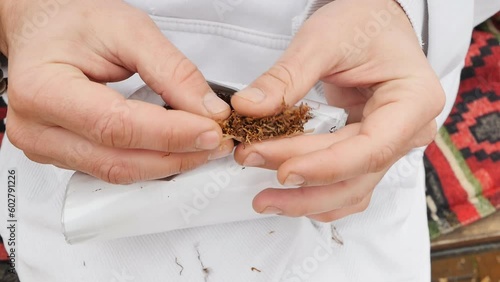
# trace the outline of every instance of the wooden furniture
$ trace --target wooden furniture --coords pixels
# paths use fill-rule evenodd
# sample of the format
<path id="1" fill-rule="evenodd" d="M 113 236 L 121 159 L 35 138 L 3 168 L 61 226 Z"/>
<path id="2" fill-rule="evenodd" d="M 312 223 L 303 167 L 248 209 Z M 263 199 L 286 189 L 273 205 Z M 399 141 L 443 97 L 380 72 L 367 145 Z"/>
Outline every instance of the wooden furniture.
<path id="1" fill-rule="evenodd" d="M 431 244 L 432 256 L 432 281 L 441 282 L 469 282 L 473 281 L 482 282 L 500 282 L 500 212 L 498 212 L 480 221 L 465 227 L 459 229 L 449 234 L 441 236 Z"/>

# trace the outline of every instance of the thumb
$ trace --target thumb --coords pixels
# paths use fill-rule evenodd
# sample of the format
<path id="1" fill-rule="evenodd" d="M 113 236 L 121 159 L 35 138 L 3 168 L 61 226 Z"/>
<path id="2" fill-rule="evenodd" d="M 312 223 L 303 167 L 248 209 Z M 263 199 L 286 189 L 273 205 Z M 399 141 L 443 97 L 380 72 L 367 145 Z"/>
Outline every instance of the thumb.
<path id="1" fill-rule="evenodd" d="M 139 73 L 141 77 L 154 91 L 160 95 L 167 104 L 178 110 L 182 110 L 217 120 L 226 118 L 230 112 L 230 107 L 212 91 L 202 74 L 194 63 L 193 63 L 166 38 L 152 20 L 143 11 L 135 10 L 131 13 L 136 17 L 134 21 L 130 20 L 130 16 L 124 18 L 126 22 L 119 21 L 119 28 L 123 33 L 113 37 L 113 48 L 119 56 L 120 63 L 128 69 Z M 130 22 L 127 29 L 122 26 Z"/>
<path id="2" fill-rule="evenodd" d="M 257 117 L 273 115 L 281 111 L 283 104 L 288 105 L 293 105 L 303 98 L 318 81 L 327 74 L 327 73 L 335 63 L 334 53 L 331 47 L 327 49 L 325 45 L 330 45 L 325 37 L 324 28 L 318 28 L 320 22 L 311 18 L 304 25 L 294 38 L 290 45 L 279 60 L 269 69 L 246 88 L 235 94 L 232 98 L 231 103 L 237 112 L 243 115 Z"/>

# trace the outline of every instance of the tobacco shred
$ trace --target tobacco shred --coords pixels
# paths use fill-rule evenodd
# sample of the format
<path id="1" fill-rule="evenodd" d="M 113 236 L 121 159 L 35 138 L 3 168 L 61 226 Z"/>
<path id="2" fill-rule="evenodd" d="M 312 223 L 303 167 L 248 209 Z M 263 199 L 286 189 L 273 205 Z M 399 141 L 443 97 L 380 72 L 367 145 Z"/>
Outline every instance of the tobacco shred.
<path id="1" fill-rule="evenodd" d="M 310 107 L 306 104 L 301 104 L 300 106 L 288 107 L 284 107 L 284 110 L 280 113 L 273 116 L 260 118 L 245 117 L 237 113 L 233 110 L 229 118 L 223 121 L 219 122 L 225 137 L 234 139 L 243 143 L 249 143 L 266 140 L 271 138 L 278 137 L 291 136 L 304 133 L 304 126 L 307 121 L 312 118 L 312 114 L 310 112 Z"/>
<path id="2" fill-rule="evenodd" d="M 235 92 L 229 92 L 217 89 L 213 89 L 217 96 L 230 105 L 232 110 L 231 114 L 228 119 L 218 122 L 222 129 L 224 138 L 230 138 L 242 143 L 249 143 L 265 140 L 276 137 L 288 137 L 304 133 L 304 125 L 313 117 L 310 112 L 311 108 L 306 104 L 302 104 L 299 106 L 287 107 L 283 102 L 283 111 L 273 116 L 260 118 L 245 117 L 239 114 L 233 109 L 230 101 Z M 173 108 L 165 104 L 165 108 L 169 110 Z"/>

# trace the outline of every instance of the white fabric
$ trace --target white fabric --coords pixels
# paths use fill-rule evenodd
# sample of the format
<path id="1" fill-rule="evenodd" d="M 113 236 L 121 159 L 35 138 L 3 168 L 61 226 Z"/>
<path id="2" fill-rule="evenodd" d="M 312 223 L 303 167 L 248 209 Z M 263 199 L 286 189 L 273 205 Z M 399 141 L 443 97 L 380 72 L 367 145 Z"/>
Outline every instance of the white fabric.
<path id="1" fill-rule="evenodd" d="M 249 28 L 269 33 L 291 35 L 292 30 L 290 24 L 293 18 L 301 14 L 304 10 L 308 2 L 307 0 L 275 0 L 271 1 L 265 0 L 254 0 L 250 1 L 238 0 L 193 1 L 182 0 L 172 1 L 157 1 L 153 0 L 145 1 L 128 0 L 128 2 L 152 15 L 160 15 L 163 17 L 180 18 L 187 17 L 193 19 L 233 25 L 245 28 Z"/>
<path id="2" fill-rule="evenodd" d="M 474 20 L 474 24 L 476 25 L 482 22 L 491 16 L 497 11 L 500 9 L 500 0 L 475 0 Z"/>
<path id="3" fill-rule="evenodd" d="M 422 45 L 426 48 L 426 43 L 428 40 L 428 22 L 427 15 L 428 17 L 427 8 L 427 0 L 399 0 L 398 2 L 405 11 L 412 25 L 416 32 L 418 38 Z"/>
<path id="4" fill-rule="evenodd" d="M 7 221 L 7 170 L 17 167 L 17 214 L 19 219 L 17 237 L 16 264 L 22 282 L 41 282 L 95 281 L 99 282 L 220 281 L 378 281 L 382 282 L 430 281 L 429 248 L 424 191 L 424 175 L 420 150 L 415 150 L 397 163 L 377 187 L 368 211 L 328 224 L 318 224 L 306 219 L 294 219 L 278 217 L 182 230 L 152 235 L 72 246 L 66 244 L 61 233 L 60 216 L 66 183 L 73 172 L 31 162 L 5 138 L 0 153 L 0 190 L 0 221 Z M 221 19 L 207 7 L 194 11 L 195 6 L 213 2 L 191 1 L 129 0 L 133 4 L 156 14 L 154 18 L 167 37 L 198 65 L 208 79 L 248 83 L 273 63 L 290 41 L 295 17 L 301 17 L 312 4 L 299 1 L 267 1 L 245 2 L 233 0 L 216 0 L 234 7 Z M 459 71 L 469 42 L 474 16 L 473 3 L 467 0 L 429 1 L 429 24 L 428 55 L 431 63 L 442 80 L 450 104 L 456 94 Z M 124 83 L 112 85 L 127 97 L 141 84 L 135 77 Z M 420 18 L 425 11 L 406 8 L 411 19 Z M 2 237 L 8 237 L 8 230 L 4 224 L 0 231 Z M 438 119 L 441 123 L 449 110 L 449 106 Z"/>

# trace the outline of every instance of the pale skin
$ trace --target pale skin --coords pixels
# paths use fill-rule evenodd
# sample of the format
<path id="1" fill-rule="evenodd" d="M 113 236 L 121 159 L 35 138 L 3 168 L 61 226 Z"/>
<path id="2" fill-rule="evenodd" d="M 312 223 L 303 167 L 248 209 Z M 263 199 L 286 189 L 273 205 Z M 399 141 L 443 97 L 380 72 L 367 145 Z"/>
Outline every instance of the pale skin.
<path id="1" fill-rule="evenodd" d="M 164 177 L 194 168 L 210 160 L 230 154 L 233 148 L 231 141 L 223 141 L 221 130 L 214 120 L 229 116 L 229 108 L 213 96 L 202 74 L 159 31 L 145 14 L 119 1 L 75 0 L 67 5 L 31 38 L 25 42 L 17 36 L 23 25 L 21 18 L 31 16 L 38 6 L 29 4 L 32 0 L 5 1 L 0 2 L 1 25 L 0 48 L 9 58 L 9 105 L 7 133 L 12 143 L 34 161 L 86 172 L 109 182 L 126 183 Z M 403 10 L 390 0 L 337 0 L 317 11 L 305 24 L 276 64 L 232 99 L 233 106 L 240 113 L 251 116 L 271 115 L 281 108 L 283 100 L 290 105 L 298 102 L 319 79 L 323 82 L 327 100 L 332 105 L 350 110 L 349 126 L 333 134 L 284 138 L 237 147 L 234 158 L 241 164 L 276 170 L 281 184 L 300 186 L 292 189 L 266 189 L 256 196 L 252 205 L 257 212 L 297 217 L 304 216 L 327 222 L 363 211 L 368 207 L 373 190 L 390 166 L 412 149 L 430 143 L 436 132 L 435 117 L 441 112 L 445 97 L 437 77 L 430 67 L 409 21 Z M 135 72 L 167 102 L 179 111 L 165 111 L 160 107 L 140 102 L 127 101 L 102 83 L 123 80 Z M 364 28 L 373 18 L 370 12 L 391 9 L 389 22 L 361 48 L 346 53 L 345 44 L 352 46 L 356 27 Z M 76 144 L 83 144 L 86 154 L 79 154 Z M 138 49 L 134 42 L 149 42 Z"/>

